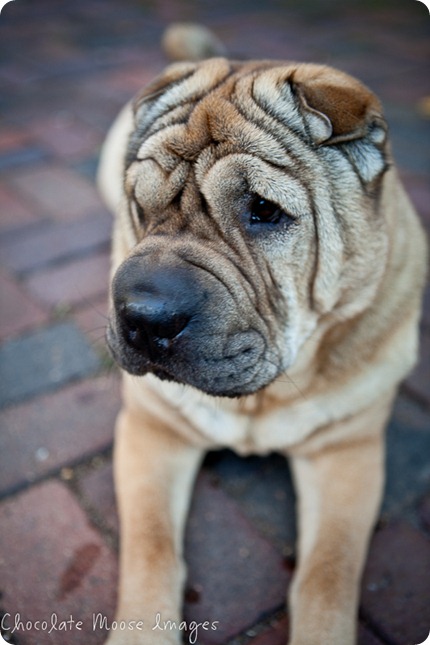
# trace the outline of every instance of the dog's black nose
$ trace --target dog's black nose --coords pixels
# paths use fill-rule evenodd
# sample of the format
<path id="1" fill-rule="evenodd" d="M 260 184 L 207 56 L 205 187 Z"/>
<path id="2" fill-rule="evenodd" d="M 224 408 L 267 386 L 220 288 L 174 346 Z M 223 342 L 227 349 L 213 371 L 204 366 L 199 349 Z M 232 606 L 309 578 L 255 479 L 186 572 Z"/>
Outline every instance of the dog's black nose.
<path id="1" fill-rule="evenodd" d="M 148 258 L 136 258 L 131 259 L 118 271 L 113 283 L 113 299 L 119 325 L 123 338 L 129 346 L 138 351 L 155 363 L 168 349 L 172 348 L 179 335 L 186 329 L 197 310 L 201 297 L 201 291 L 193 277 L 194 273 L 193 268 L 182 265 L 176 266 L 164 266 Z"/>
<path id="2" fill-rule="evenodd" d="M 122 303 L 119 308 L 126 341 L 133 347 L 141 351 L 146 351 L 151 354 L 159 348 L 168 346 L 169 342 L 178 336 L 186 327 L 191 317 L 189 312 L 179 310 L 176 303 L 168 300 L 161 294 L 140 292 L 128 298 L 126 302 Z"/>

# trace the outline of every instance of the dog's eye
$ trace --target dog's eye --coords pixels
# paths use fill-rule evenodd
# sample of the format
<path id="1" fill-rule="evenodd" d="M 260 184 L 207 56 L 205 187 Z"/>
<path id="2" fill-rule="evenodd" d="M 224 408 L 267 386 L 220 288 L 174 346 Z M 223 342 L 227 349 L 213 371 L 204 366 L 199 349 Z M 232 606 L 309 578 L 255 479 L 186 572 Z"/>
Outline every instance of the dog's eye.
<path id="1" fill-rule="evenodd" d="M 278 224 L 282 219 L 286 218 L 290 219 L 290 216 L 276 204 L 257 195 L 252 200 L 249 211 L 250 212 L 250 216 L 249 220 L 250 224 L 258 224 L 262 223 L 273 224 Z"/>

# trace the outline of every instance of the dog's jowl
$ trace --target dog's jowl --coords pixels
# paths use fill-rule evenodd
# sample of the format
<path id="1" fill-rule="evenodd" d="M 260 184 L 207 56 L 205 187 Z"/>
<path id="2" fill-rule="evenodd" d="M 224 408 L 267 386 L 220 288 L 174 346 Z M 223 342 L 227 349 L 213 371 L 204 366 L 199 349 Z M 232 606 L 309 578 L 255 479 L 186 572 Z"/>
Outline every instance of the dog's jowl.
<path id="1" fill-rule="evenodd" d="M 123 371 L 123 405 L 116 427 L 115 474 L 121 526 L 120 576 L 117 618 L 130 628 L 110 633 L 109 645 L 168 645 L 181 643 L 181 607 L 186 570 L 182 555 L 182 537 L 194 479 L 206 451 L 227 446 L 244 455 L 277 451 L 289 458 L 298 497 L 299 528 L 298 563 L 288 601 L 291 645 L 354 645 L 359 585 L 369 539 L 378 511 L 383 483 L 384 429 L 397 388 L 416 360 L 418 323 L 426 260 L 424 234 L 400 182 L 391 154 L 382 107 L 373 93 L 352 77 L 326 66 L 272 61 L 237 62 L 216 56 L 203 61 L 174 63 L 121 112 L 104 145 L 99 174 L 102 193 L 115 214 L 110 320 L 107 334 L 110 350 Z M 169 621 L 170 630 L 152 629 L 158 620 Z"/>

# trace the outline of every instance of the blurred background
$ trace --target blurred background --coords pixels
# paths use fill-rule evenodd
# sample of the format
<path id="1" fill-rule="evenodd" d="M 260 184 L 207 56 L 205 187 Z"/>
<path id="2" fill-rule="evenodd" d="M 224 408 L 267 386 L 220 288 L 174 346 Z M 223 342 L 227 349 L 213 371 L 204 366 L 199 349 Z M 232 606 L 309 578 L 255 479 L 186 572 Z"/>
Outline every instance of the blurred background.
<path id="1" fill-rule="evenodd" d="M 161 1 L 129 0 L 15 0 L 5 5 L 0 16 L 0 431 L 0 615 L 6 639 L 19 645 L 102 644 L 105 631 L 93 627 L 93 615 L 113 616 L 117 570 L 118 529 L 113 496 L 111 459 L 113 424 L 119 404 L 119 379 L 104 346 L 111 218 L 95 190 L 94 179 L 100 147 L 108 127 L 122 105 L 166 65 L 158 43 L 165 26 L 174 21 L 196 21 L 211 27 L 236 58 L 272 58 L 328 63 L 358 77 L 380 96 L 385 106 L 395 154 L 405 184 L 428 232 L 430 226 L 429 147 L 430 111 L 430 15 L 424 4 L 415 0 L 276 0 Z M 240 459 L 226 450 L 208 456 L 198 479 L 187 532 L 188 579 L 184 612 L 188 620 L 219 621 L 217 631 L 199 631 L 199 644 L 284 645 L 289 622 L 284 610 L 285 592 L 294 570 L 294 499 L 287 465 L 278 457 Z M 387 486 L 381 517 L 372 541 L 361 593 L 359 645 L 403 645 L 421 643 L 429 633 L 430 507 L 430 298 L 427 290 L 420 364 L 402 387 L 388 431 Z M 82 621 L 83 628 L 35 630 L 34 621 L 52 619 Z M 17 614 L 23 622 L 12 634 Z"/>

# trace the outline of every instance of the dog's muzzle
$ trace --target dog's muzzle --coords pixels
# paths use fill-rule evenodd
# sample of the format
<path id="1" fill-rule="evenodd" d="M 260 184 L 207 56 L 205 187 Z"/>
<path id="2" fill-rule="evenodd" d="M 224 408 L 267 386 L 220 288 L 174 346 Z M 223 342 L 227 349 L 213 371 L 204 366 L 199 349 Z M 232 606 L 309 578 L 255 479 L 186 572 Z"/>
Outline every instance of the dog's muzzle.
<path id="1" fill-rule="evenodd" d="M 203 268 L 176 256 L 160 258 L 157 253 L 131 257 L 123 263 L 115 275 L 112 288 L 113 310 L 108 331 L 108 343 L 115 359 L 123 369 L 137 376 L 150 372 L 161 378 L 188 384 L 210 394 L 221 396 L 239 396 L 254 392 L 263 385 L 260 374 L 265 352 L 264 334 L 252 318 L 244 313 L 243 308 L 220 277 Z M 276 375 L 272 365 L 270 380 Z"/>

